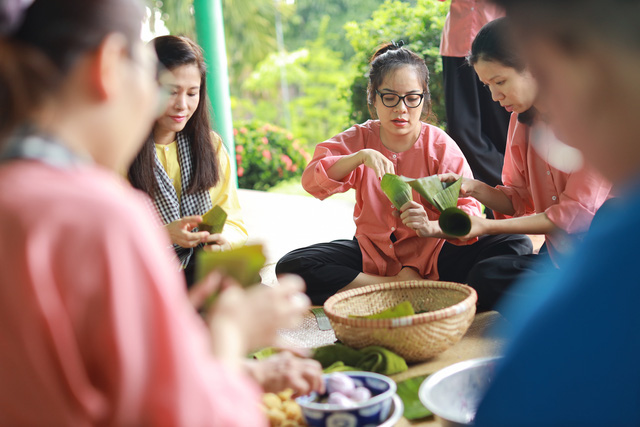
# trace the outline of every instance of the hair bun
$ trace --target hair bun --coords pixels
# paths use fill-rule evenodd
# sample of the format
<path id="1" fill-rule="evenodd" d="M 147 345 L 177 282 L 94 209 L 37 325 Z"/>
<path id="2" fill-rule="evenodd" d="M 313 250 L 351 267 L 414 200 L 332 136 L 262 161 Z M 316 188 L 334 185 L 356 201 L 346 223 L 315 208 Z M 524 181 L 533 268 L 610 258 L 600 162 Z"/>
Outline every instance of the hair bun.
<path id="1" fill-rule="evenodd" d="M 28 8 L 33 2 L 33 0 L 0 0 L 0 35 L 6 36 L 12 34 L 21 24 L 25 13 Z"/>
<path id="2" fill-rule="evenodd" d="M 375 59 L 380 56 L 390 51 L 395 51 L 401 49 L 405 44 L 403 40 L 396 41 L 392 41 L 382 45 L 378 48 L 371 58 L 370 63 Z"/>

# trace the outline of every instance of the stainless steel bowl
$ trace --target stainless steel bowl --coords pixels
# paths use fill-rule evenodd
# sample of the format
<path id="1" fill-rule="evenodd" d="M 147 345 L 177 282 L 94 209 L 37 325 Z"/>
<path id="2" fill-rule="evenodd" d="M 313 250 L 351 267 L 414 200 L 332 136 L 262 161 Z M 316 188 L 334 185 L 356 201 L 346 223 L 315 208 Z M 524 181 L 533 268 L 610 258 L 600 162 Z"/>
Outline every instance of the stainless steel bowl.
<path id="1" fill-rule="evenodd" d="M 430 410 L 440 421 L 443 426 L 472 426 L 478 406 L 494 376 L 495 367 L 501 357 L 490 357 L 470 360 L 454 364 L 440 370 L 426 378 L 419 390 L 419 397 L 422 404 Z"/>

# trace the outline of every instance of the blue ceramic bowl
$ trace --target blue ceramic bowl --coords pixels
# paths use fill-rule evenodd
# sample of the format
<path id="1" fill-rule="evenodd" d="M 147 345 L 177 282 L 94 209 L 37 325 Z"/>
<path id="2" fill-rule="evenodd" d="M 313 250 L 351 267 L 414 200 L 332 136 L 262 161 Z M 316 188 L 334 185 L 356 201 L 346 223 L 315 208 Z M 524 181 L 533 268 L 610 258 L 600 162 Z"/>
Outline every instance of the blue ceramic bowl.
<path id="1" fill-rule="evenodd" d="M 303 415 L 307 424 L 313 427 L 371 427 L 381 425 L 389 416 L 393 397 L 397 389 L 395 382 L 384 375 L 368 372 L 353 371 L 351 372 L 341 372 L 352 378 L 357 386 L 363 386 L 370 390 L 372 396 L 369 400 L 362 402 L 351 408 L 343 408 L 338 405 L 317 402 L 325 396 L 319 396 L 314 392 L 309 395 L 300 397 L 295 400 L 301 406 Z M 326 386 L 328 377 L 332 374 L 324 374 L 323 378 Z"/>

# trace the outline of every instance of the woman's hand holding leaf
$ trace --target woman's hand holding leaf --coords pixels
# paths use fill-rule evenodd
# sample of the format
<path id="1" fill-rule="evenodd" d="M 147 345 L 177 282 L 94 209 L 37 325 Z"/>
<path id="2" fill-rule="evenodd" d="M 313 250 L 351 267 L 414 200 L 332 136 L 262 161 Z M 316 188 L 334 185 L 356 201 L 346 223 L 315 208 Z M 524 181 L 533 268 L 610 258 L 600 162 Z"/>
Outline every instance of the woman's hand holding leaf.
<path id="1" fill-rule="evenodd" d="M 415 201 L 410 201 L 401 207 L 400 217 L 406 226 L 416 231 L 417 235 L 421 237 L 438 237 L 440 238 L 447 237 L 441 230 L 437 220 L 429 220 L 427 213 L 424 207 Z"/>
<path id="2" fill-rule="evenodd" d="M 216 252 L 225 251 L 231 249 L 231 245 L 227 239 L 220 233 L 210 234 L 207 238 L 206 243 L 208 244 L 203 247 L 204 251 Z"/>
<path id="3" fill-rule="evenodd" d="M 365 166 L 372 169 L 377 175 L 378 179 L 382 179 L 383 175 L 387 173 L 391 174 L 395 174 L 395 168 L 394 164 L 390 160 L 377 150 L 371 149 L 364 149 L 358 152 L 360 154 L 362 162 Z"/>
<path id="4" fill-rule="evenodd" d="M 246 301 L 242 304 L 242 310 L 235 309 L 243 312 L 244 327 L 249 337 L 250 349 L 274 345 L 278 329 L 296 327 L 302 320 L 304 315 L 310 307 L 310 299 L 303 293 L 305 288 L 304 282 L 299 276 L 287 275 L 278 278 L 279 285 L 272 287 L 263 285 L 250 287 L 245 292 Z"/>
<path id="5" fill-rule="evenodd" d="M 465 197 L 474 197 L 478 181 L 477 180 L 464 177 L 462 177 L 462 183 L 459 195 L 460 198 Z M 438 177 L 441 182 L 449 183 L 453 183 L 461 177 L 459 174 L 451 173 L 446 173 L 444 174 L 439 174 Z"/>
<path id="6" fill-rule="evenodd" d="M 190 231 L 197 227 L 202 221 L 202 217 L 195 215 L 193 216 L 188 216 L 172 222 L 166 225 L 165 226 L 170 237 L 172 243 L 185 248 L 192 248 L 206 241 L 209 235 L 209 233 L 205 231 L 195 232 L 196 233 Z"/>

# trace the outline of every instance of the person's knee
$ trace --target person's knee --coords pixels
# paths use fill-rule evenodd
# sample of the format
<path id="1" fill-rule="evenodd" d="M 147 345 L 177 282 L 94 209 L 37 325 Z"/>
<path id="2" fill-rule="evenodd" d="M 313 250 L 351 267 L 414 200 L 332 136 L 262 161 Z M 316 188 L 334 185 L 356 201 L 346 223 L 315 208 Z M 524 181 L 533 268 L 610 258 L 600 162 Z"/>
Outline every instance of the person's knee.
<path id="1" fill-rule="evenodd" d="M 480 286 L 485 283 L 490 276 L 491 276 L 491 272 L 495 270 L 495 262 L 490 258 L 478 262 L 470 269 L 467 278 L 467 283 L 472 287 L 477 290 L 475 286 Z"/>
<path id="2" fill-rule="evenodd" d="M 298 274 L 301 269 L 300 263 L 298 257 L 294 257 L 289 254 L 287 254 L 280 259 L 276 264 L 275 271 L 277 275 L 289 273 L 294 273 Z"/>
<path id="3" fill-rule="evenodd" d="M 501 245 L 502 245 L 509 250 L 503 252 L 504 255 L 527 255 L 533 253 L 533 245 L 531 240 L 528 236 L 520 234 L 515 234 L 511 235 L 507 235 L 501 236 Z"/>
<path id="4" fill-rule="evenodd" d="M 527 255 L 533 253 L 533 245 L 531 240 L 528 236 L 524 235 L 516 235 L 519 237 L 515 240 L 514 244 L 517 255 Z"/>
<path id="5" fill-rule="evenodd" d="M 475 289 L 478 297 L 477 306 L 478 312 L 492 310 L 503 293 L 503 289 L 496 282 L 498 279 L 497 270 L 500 270 L 501 265 L 499 259 L 490 259 L 479 261 L 469 272 L 467 279 L 467 284 Z"/>

